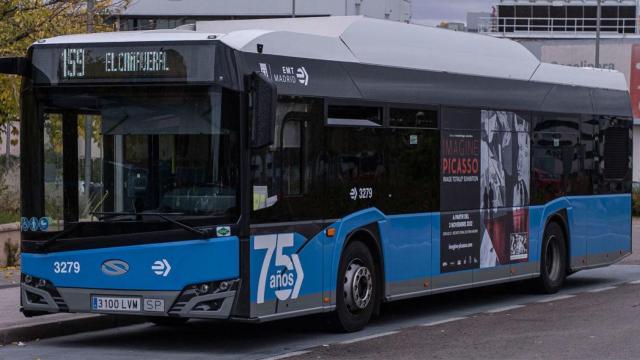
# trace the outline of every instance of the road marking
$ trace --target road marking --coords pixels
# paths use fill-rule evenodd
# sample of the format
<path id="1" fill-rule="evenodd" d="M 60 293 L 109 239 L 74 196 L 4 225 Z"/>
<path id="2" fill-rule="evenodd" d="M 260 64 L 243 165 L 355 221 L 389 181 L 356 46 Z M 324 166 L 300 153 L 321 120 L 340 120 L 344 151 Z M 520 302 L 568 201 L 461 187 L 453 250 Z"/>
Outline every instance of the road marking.
<path id="1" fill-rule="evenodd" d="M 291 352 L 267 358 L 262 359 L 264 360 L 277 360 L 284 359 L 296 356 L 307 354 L 311 352 L 311 350 L 305 350 L 301 351 Z"/>
<path id="2" fill-rule="evenodd" d="M 340 342 L 339 344 L 345 345 L 354 343 L 373 339 L 396 334 L 400 331 L 390 331 L 384 333 L 376 334 L 358 338 L 344 341 Z"/>
<path id="3" fill-rule="evenodd" d="M 462 320 L 467 319 L 467 317 L 453 317 L 455 318 L 451 318 L 438 321 L 427 323 L 421 325 L 419 326 L 425 327 L 434 326 L 452 322 Z"/>
<path id="4" fill-rule="evenodd" d="M 544 299 L 537 301 L 539 303 L 545 303 L 557 301 L 572 298 L 576 296 L 577 295 L 572 295 L 568 294 L 566 295 L 561 295 Z"/>
<path id="5" fill-rule="evenodd" d="M 491 314 L 503 312 L 517 309 L 525 307 L 525 305 L 513 305 L 511 306 L 506 306 L 486 311 L 486 313 Z"/>
<path id="6" fill-rule="evenodd" d="M 628 283 L 630 284 L 636 285 L 640 284 L 640 280 L 635 280 L 637 281 L 632 281 Z"/>
<path id="7" fill-rule="evenodd" d="M 610 287 L 606 287 L 590 290 L 586 292 L 590 293 L 597 293 L 614 289 L 616 289 L 616 287 L 614 286 L 608 286 Z"/>

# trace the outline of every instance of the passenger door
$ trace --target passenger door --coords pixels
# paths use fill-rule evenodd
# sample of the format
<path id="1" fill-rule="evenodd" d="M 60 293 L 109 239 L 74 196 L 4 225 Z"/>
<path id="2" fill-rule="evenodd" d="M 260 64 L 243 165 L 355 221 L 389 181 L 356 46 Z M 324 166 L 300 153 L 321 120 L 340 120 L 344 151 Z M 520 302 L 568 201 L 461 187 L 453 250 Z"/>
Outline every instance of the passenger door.
<path id="1" fill-rule="evenodd" d="M 322 231 L 325 227 L 323 214 L 326 204 L 324 196 L 326 162 L 323 156 L 324 122 L 322 102 L 316 99 L 280 97 L 278 107 L 273 145 L 260 149 L 254 149 L 251 156 L 251 168 L 253 205 L 250 230 L 251 236 L 250 249 L 251 317 L 279 314 L 322 306 L 323 252 L 325 245 Z"/>

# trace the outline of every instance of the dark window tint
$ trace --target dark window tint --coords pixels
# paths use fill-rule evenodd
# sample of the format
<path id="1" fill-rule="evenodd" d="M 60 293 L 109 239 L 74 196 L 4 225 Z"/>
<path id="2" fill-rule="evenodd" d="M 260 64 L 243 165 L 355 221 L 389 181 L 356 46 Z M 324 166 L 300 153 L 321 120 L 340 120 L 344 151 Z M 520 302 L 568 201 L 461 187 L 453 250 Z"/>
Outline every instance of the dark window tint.
<path id="1" fill-rule="evenodd" d="M 579 176 L 581 167 L 578 152 L 578 139 L 577 134 L 561 133 L 535 133 L 533 138 L 532 157 L 532 191 L 531 196 L 532 204 L 543 204 L 559 197 L 580 193 L 579 189 L 588 186 L 584 177 Z"/>
<path id="2" fill-rule="evenodd" d="M 631 120 L 612 117 L 584 116 L 581 126 L 579 150 L 578 154 L 580 158 L 581 174 L 576 183 L 584 186 L 577 189 L 579 194 L 592 195 L 630 192 L 631 186 L 632 140 L 630 132 Z"/>
<path id="3" fill-rule="evenodd" d="M 382 108 L 376 107 L 354 106 L 346 106 L 332 105 L 328 107 L 328 125 L 345 126 L 382 126 Z"/>
<path id="4" fill-rule="evenodd" d="M 324 138 L 323 105 L 319 100 L 282 97 L 278 104 L 274 144 L 268 147 L 252 151 L 251 160 L 253 203 L 252 221 L 258 223 L 318 219 L 323 218 L 323 200 L 322 195 L 325 176 L 326 162 L 322 152 Z"/>
<path id="5" fill-rule="evenodd" d="M 568 6 L 567 9 L 567 17 L 569 18 L 578 19 L 583 17 L 584 13 L 584 7 L 582 6 Z"/>
<path id="6" fill-rule="evenodd" d="M 476 130 L 480 130 L 481 126 L 481 110 L 477 109 L 448 108 L 447 108 L 442 108 L 442 120 L 441 129 L 457 129 Z"/>
<path id="7" fill-rule="evenodd" d="M 550 7 L 550 14 L 552 18 L 565 18 L 566 16 L 566 7 L 564 6 L 554 6 Z"/>
<path id="8" fill-rule="evenodd" d="M 505 5 L 503 6 L 498 6 L 498 10 L 500 18 L 501 17 L 514 17 L 515 15 L 515 7 L 511 5 Z"/>
<path id="9" fill-rule="evenodd" d="M 549 6 L 534 6 L 533 9 L 533 16 L 536 18 L 545 18 L 549 17 Z"/>
<path id="10" fill-rule="evenodd" d="M 434 110 L 421 110 L 397 108 L 391 108 L 389 111 L 389 126 L 393 127 L 414 128 L 438 128 L 438 112 Z"/>
<path id="11" fill-rule="evenodd" d="M 386 191 L 380 199 L 380 209 L 387 214 L 417 213 L 431 211 L 437 211 L 440 203 L 439 194 L 439 166 L 440 132 L 435 130 L 388 129 L 385 133 L 386 142 L 385 157 L 387 161 L 386 167 L 388 171 L 385 189 Z"/>
<path id="12" fill-rule="evenodd" d="M 578 132 L 581 120 L 580 116 L 560 114 L 542 114 L 534 116 L 534 132 L 545 132 L 568 133 L 574 134 Z"/>
<path id="13" fill-rule="evenodd" d="M 521 18 L 531 18 L 532 14 L 532 7 L 530 6 L 517 6 L 516 9 L 516 17 Z"/>
<path id="14" fill-rule="evenodd" d="M 605 162 L 604 173 L 605 179 L 617 180 L 625 178 L 629 170 L 629 153 L 628 155 L 630 139 L 628 128 L 616 127 L 612 127 L 605 130 L 604 157 Z"/>
<path id="15" fill-rule="evenodd" d="M 388 171 L 385 166 L 385 158 L 384 154 L 385 142 L 383 129 L 348 127 L 329 127 L 327 131 L 327 152 L 329 163 L 326 191 L 326 196 L 323 202 L 327 210 L 329 218 L 339 218 L 358 210 L 375 206 L 386 193 L 384 180 Z"/>
<path id="16" fill-rule="evenodd" d="M 618 16 L 618 7 L 616 6 L 603 6 L 601 11 L 602 13 L 602 17 L 605 18 L 617 18 Z"/>
<path id="17" fill-rule="evenodd" d="M 636 7 L 632 6 L 621 6 L 619 9 L 619 17 L 625 19 L 634 19 L 636 15 Z M 628 24 L 631 25 L 633 24 Z"/>

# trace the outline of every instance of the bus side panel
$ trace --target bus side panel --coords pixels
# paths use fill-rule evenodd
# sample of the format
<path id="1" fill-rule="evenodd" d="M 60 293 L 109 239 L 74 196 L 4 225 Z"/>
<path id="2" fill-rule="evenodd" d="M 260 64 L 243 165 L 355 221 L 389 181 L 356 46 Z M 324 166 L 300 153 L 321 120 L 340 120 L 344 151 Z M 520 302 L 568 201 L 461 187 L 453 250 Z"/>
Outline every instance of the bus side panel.
<path id="1" fill-rule="evenodd" d="M 400 295 L 425 290 L 425 283 L 429 284 L 431 280 L 431 230 L 433 214 L 415 214 L 413 215 L 399 215 L 389 216 L 386 221 L 380 223 L 384 262 L 386 287 L 386 296 Z"/>
<path id="2" fill-rule="evenodd" d="M 252 236 L 250 243 L 251 249 L 250 262 L 251 284 L 250 288 L 251 318 L 263 318 L 278 314 L 308 310 L 319 309 L 322 305 L 323 257 L 324 231 L 310 240 L 297 233 L 284 233 Z"/>
<path id="3" fill-rule="evenodd" d="M 336 231 L 335 237 L 327 237 L 324 230 L 309 240 L 298 233 L 283 233 L 251 236 L 250 274 L 251 284 L 250 289 L 251 317 L 265 320 L 288 313 L 299 315 L 305 312 L 319 312 L 332 308 L 336 303 L 336 283 L 340 259 L 345 242 L 350 234 L 359 229 L 371 224 L 379 225 L 382 255 L 385 258 L 385 239 L 395 239 L 394 245 L 398 248 L 392 261 L 393 276 L 405 280 L 418 273 L 421 282 L 428 270 L 428 249 L 427 240 L 430 226 L 427 215 L 402 217 L 389 224 L 383 214 L 374 207 L 354 213 L 331 225 Z M 421 249 L 416 258 L 417 263 L 407 271 L 407 261 L 400 259 L 417 249 Z M 413 248 L 411 252 L 404 248 L 408 237 L 412 237 Z M 394 231 L 402 231 L 402 236 L 392 235 Z"/>
<path id="4" fill-rule="evenodd" d="M 569 217 L 568 221 L 571 222 L 572 213 L 573 209 L 567 199 L 563 197 L 552 201 L 542 206 L 531 206 L 530 211 L 531 215 L 530 220 L 530 226 L 532 229 L 532 237 L 531 244 L 532 258 L 539 262 L 541 258 L 541 251 L 543 243 L 544 233 L 545 227 L 550 217 L 554 214 L 564 210 L 566 211 Z M 579 240 L 574 241 L 573 236 L 568 248 L 573 249 L 578 253 L 581 253 L 584 246 Z M 533 239 L 533 231 L 537 232 L 537 236 Z"/>
<path id="5" fill-rule="evenodd" d="M 631 252 L 631 194 L 621 194 L 619 195 L 585 196 L 568 197 L 573 209 L 573 221 L 571 225 L 572 246 L 575 241 L 586 244 L 584 253 L 571 252 L 572 260 L 577 256 L 586 256 L 587 266 L 608 265 Z"/>
<path id="6" fill-rule="evenodd" d="M 530 273 L 539 273 L 539 268 L 542 234 L 545 221 L 543 216 L 545 212 L 545 207 L 541 206 L 531 206 L 529 209 L 529 217 L 530 221 L 529 230 L 530 228 L 529 262 L 525 264 L 533 264 Z M 525 266 L 523 265 L 514 264 L 511 269 L 515 269 L 517 274 L 523 274 L 523 271 L 517 271 L 519 270 L 518 266 Z"/>
<path id="7" fill-rule="evenodd" d="M 340 221 L 331 226 L 337 229 L 335 237 L 331 238 L 333 241 L 330 245 L 330 249 L 327 249 L 329 256 L 325 258 L 326 274 L 323 283 L 323 288 L 326 294 L 330 294 L 331 304 L 336 305 L 336 285 L 338 270 L 343 248 L 348 236 L 354 231 L 358 229 L 374 223 L 378 223 L 386 219 L 383 213 L 374 208 L 359 211 L 344 218 Z M 383 250 L 385 245 L 381 244 Z"/>

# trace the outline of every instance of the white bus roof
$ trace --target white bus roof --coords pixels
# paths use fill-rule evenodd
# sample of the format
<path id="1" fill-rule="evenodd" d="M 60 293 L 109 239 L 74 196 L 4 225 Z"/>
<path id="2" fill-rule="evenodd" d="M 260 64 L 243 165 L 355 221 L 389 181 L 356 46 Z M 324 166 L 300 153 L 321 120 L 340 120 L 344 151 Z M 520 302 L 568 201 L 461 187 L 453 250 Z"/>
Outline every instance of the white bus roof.
<path id="1" fill-rule="evenodd" d="M 205 40 L 214 35 L 228 46 L 243 52 L 257 52 L 257 45 L 262 43 L 264 54 L 346 62 L 498 78 L 627 91 L 628 87 L 623 74 L 617 71 L 569 67 L 542 63 L 523 46 L 512 40 L 390 21 L 367 18 L 359 16 L 337 16 L 329 17 L 216 21 L 204 21 L 195 23 L 195 31 L 173 30 L 108 33 L 67 36 L 46 40 L 47 44 L 113 42 L 132 42 Z"/>

